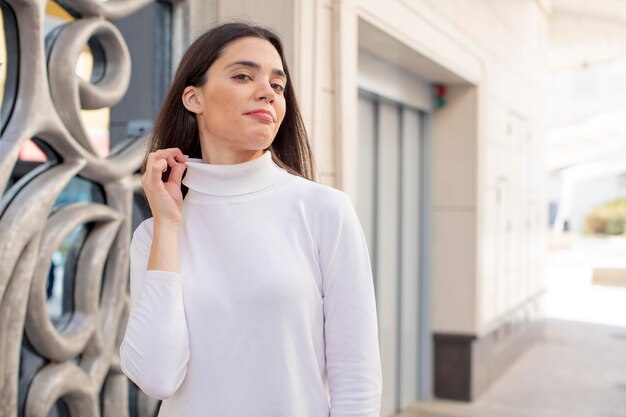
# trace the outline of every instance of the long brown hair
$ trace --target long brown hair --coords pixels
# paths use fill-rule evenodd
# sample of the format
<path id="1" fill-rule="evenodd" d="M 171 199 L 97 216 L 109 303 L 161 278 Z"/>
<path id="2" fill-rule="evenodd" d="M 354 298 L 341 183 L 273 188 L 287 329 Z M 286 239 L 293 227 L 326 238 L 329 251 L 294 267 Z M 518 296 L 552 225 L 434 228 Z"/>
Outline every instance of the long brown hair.
<path id="1" fill-rule="evenodd" d="M 188 86 L 201 87 L 206 81 L 208 69 L 219 56 L 226 45 L 237 39 L 245 37 L 257 37 L 268 41 L 275 47 L 281 58 L 283 67 L 288 79 L 284 93 L 286 104 L 286 113 L 275 138 L 269 148 L 277 164 L 293 174 L 315 181 L 314 162 L 307 134 L 292 85 L 281 41 L 278 35 L 269 29 L 240 22 L 221 24 L 209 30 L 193 42 L 182 58 L 177 71 L 157 117 L 149 143 L 147 153 L 166 148 L 179 147 L 183 153 L 193 158 L 202 158 L 199 131 L 195 114 L 185 108 L 182 101 L 183 90 Z M 142 171 L 146 168 L 144 160 Z"/>

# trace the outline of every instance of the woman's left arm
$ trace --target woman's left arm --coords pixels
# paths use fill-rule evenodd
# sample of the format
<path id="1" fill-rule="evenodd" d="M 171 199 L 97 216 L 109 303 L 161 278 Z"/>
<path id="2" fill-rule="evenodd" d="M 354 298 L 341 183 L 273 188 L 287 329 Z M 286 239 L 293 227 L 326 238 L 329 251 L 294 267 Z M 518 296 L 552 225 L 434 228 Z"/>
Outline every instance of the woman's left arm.
<path id="1" fill-rule="evenodd" d="M 362 229 L 352 204 L 344 193 L 338 216 L 329 227 L 326 241 L 320 250 L 320 258 L 323 280 L 324 306 L 324 323 L 326 354 L 326 363 L 330 392 L 331 417 L 379 417 L 382 386 L 382 376 L 379 350 L 377 317 L 372 274 L 367 246 Z"/>

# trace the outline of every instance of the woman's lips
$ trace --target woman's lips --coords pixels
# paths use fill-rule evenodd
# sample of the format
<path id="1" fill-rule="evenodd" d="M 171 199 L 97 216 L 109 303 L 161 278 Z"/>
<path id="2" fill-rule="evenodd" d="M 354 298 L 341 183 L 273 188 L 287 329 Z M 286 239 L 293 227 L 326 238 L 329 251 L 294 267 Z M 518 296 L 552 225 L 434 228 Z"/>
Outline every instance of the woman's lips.
<path id="1" fill-rule="evenodd" d="M 272 114 L 266 111 L 253 111 L 245 114 L 260 120 L 265 121 L 274 122 L 274 118 Z"/>

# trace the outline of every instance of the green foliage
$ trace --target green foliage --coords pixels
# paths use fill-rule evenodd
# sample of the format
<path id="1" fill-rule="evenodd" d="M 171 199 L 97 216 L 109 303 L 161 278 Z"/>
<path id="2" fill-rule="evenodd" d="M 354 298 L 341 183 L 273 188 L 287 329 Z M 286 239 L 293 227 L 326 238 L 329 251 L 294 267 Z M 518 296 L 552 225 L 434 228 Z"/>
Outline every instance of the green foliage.
<path id="1" fill-rule="evenodd" d="M 585 218 L 584 232 L 590 234 L 596 234 L 619 235 L 625 234 L 626 230 L 626 199 L 620 199 L 596 208 Z"/>

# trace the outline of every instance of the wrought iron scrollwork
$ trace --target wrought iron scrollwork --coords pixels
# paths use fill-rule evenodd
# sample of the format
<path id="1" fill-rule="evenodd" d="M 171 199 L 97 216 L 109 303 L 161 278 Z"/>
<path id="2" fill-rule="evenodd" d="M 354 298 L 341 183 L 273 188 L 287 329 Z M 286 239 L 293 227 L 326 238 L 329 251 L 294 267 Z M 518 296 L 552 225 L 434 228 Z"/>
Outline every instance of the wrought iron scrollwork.
<path id="1" fill-rule="evenodd" d="M 53 40 L 46 45 L 44 22 L 46 0 L 0 0 L 4 14 L 15 21 L 15 28 L 5 27 L 9 41 L 19 45 L 18 64 L 10 67 L 20 73 L 12 75 L 17 82 L 10 113 L 6 112 L 0 144 L 0 194 L 4 195 L 0 209 L 0 417 L 46 417 L 60 399 L 71 417 L 153 415 L 157 403 L 147 398 L 129 398 L 129 383 L 119 368 L 118 348 L 125 328 L 130 302 L 127 294 L 128 258 L 134 194 L 141 190 L 137 173 L 145 150 L 145 136 L 105 158 L 97 154 L 80 117 L 81 110 L 114 106 L 125 94 L 130 79 L 131 59 L 123 37 L 109 19 L 118 19 L 134 13 L 155 0 L 58 0 L 76 19 L 57 31 Z M 72 313 L 63 327 L 52 322 L 46 309 L 46 283 L 53 253 L 72 230 L 86 224 L 90 226 L 77 258 L 73 287 Z M 43 141 L 58 157 L 57 164 L 50 164 L 8 193 L 9 181 L 23 144 L 33 138 Z M 77 175 L 98 185 L 104 191 L 105 203 L 77 203 L 54 207 L 55 202 L 63 189 Z M 99 46 L 107 59 L 100 73 L 90 81 L 81 80 L 74 71 L 79 52 L 90 42 Z M 38 358 L 25 387 L 20 385 L 24 351 Z"/>

